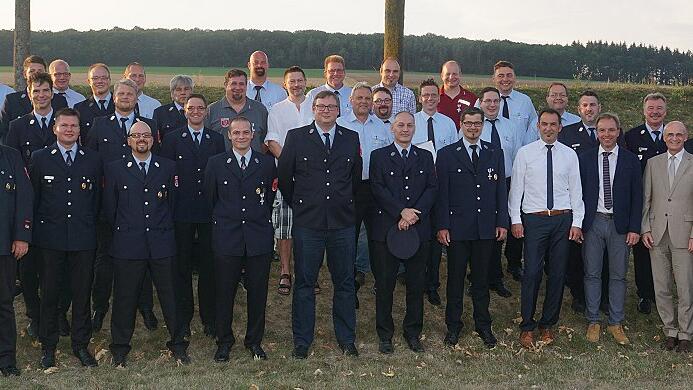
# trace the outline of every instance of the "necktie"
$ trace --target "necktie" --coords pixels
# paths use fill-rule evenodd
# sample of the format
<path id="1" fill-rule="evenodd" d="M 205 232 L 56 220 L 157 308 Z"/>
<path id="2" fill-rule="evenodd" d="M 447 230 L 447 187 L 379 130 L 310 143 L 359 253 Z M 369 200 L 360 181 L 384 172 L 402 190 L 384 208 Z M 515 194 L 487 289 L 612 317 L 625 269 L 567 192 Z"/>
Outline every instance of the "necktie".
<path id="1" fill-rule="evenodd" d="M 390 124 L 391 123 L 389 119 L 388 119 L 383 122 L 386 124 Z"/>
<path id="2" fill-rule="evenodd" d="M 654 141 L 656 142 L 660 140 L 660 136 L 661 132 L 659 130 L 651 132 L 655 135 L 655 139 Z"/>
<path id="3" fill-rule="evenodd" d="M 487 121 L 491 123 L 492 129 L 491 140 L 491 144 L 495 146 L 500 149 L 501 147 L 501 143 L 495 122 L 499 119 L 486 119 Z"/>
<path id="4" fill-rule="evenodd" d="M 41 120 L 41 129 L 45 131 L 48 130 L 47 119 L 46 117 L 42 117 Z"/>
<path id="5" fill-rule="evenodd" d="M 338 113 L 338 117 L 341 116 L 341 107 L 340 98 L 340 94 L 338 90 L 335 90 L 334 92 L 337 98 Z"/>
<path id="6" fill-rule="evenodd" d="M 552 153 L 552 149 L 553 145 L 546 144 L 547 149 L 547 209 L 552 210 L 554 206 L 553 191 L 553 170 Z"/>
<path id="7" fill-rule="evenodd" d="M 101 111 L 105 113 L 107 109 L 106 108 L 106 100 L 99 100 L 99 106 L 100 104 Z"/>
<path id="8" fill-rule="evenodd" d="M 242 174 L 245 175 L 245 171 L 247 167 L 246 162 L 246 157 L 244 156 L 242 156 L 240 162 L 241 160 L 241 166 Z"/>
<path id="9" fill-rule="evenodd" d="M 330 133 L 326 133 L 328 132 L 322 134 L 325 138 L 325 147 L 328 154 L 330 153 L 331 146 L 330 139 Z"/>
<path id="10" fill-rule="evenodd" d="M 609 160 L 609 156 L 613 152 L 606 152 L 606 151 L 602 153 L 603 155 L 603 164 L 602 168 L 603 172 L 603 180 L 604 202 L 604 206 L 607 210 L 611 210 L 613 206 L 612 193 L 610 175 Z"/>
<path id="11" fill-rule="evenodd" d="M 58 95 L 63 96 L 67 95 L 66 94 L 65 92 L 58 92 Z"/>
<path id="12" fill-rule="evenodd" d="M 507 102 L 508 96 L 501 96 L 503 103 L 502 116 L 508 119 L 510 119 L 510 117 L 508 105 L 508 100 Z"/>
<path id="13" fill-rule="evenodd" d="M 182 107 L 179 111 L 180 115 L 183 117 L 185 117 L 185 111 Z"/>
<path id="14" fill-rule="evenodd" d="M 193 131 L 194 142 L 196 147 L 199 147 L 200 145 L 200 131 Z"/>
<path id="15" fill-rule="evenodd" d="M 65 161 L 67 166 L 70 167 L 73 163 L 73 159 L 71 155 L 72 151 L 73 150 L 66 150 L 66 157 Z"/>
<path id="16" fill-rule="evenodd" d="M 120 118 L 121 124 L 121 129 L 123 133 L 124 136 L 127 137 L 127 130 L 126 123 L 128 119 L 127 117 L 122 117 L 124 118 Z"/>
<path id="17" fill-rule="evenodd" d="M 478 145 L 474 144 L 472 145 L 470 145 L 470 147 L 472 151 L 472 160 L 473 166 L 475 170 L 478 168 L 479 154 L 478 156 L 477 149 Z"/>
<path id="18" fill-rule="evenodd" d="M 597 130 L 593 127 L 589 127 L 588 129 L 590 137 L 593 142 L 597 142 L 596 137 L 595 131 Z"/>
<path id="19" fill-rule="evenodd" d="M 403 159 L 406 161 L 408 157 L 408 153 L 407 149 L 402 149 L 401 154 Z"/>
<path id="20" fill-rule="evenodd" d="M 433 117 L 429 117 L 427 122 L 428 132 L 428 141 L 432 141 L 432 143 L 435 149 L 435 140 L 433 122 Z"/>
<path id="21" fill-rule="evenodd" d="M 256 93 L 254 99 L 254 100 L 258 102 L 262 102 L 260 94 L 260 90 L 262 89 L 262 86 L 254 86 L 255 91 L 256 89 Z"/>
<path id="22" fill-rule="evenodd" d="M 674 186 L 673 185 L 676 173 L 676 156 L 670 156 L 669 159 L 670 160 L 668 170 L 670 189 Z"/>
<path id="23" fill-rule="evenodd" d="M 140 169 L 142 173 L 143 177 L 145 177 L 145 179 L 147 174 L 146 169 L 146 162 L 139 162 Z"/>

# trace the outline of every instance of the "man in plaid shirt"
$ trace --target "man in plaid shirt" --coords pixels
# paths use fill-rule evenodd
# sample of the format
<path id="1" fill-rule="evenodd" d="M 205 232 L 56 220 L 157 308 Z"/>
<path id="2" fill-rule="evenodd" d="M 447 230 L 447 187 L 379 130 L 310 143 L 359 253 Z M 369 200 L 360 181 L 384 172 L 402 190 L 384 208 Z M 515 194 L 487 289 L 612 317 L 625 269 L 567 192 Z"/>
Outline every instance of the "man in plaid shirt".
<path id="1" fill-rule="evenodd" d="M 413 91 L 398 83 L 400 75 L 400 65 L 397 59 L 391 57 L 383 60 L 380 69 L 381 82 L 372 88 L 385 87 L 391 92 L 393 101 L 392 110 L 392 114 L 396 114 L 403 111 L 409 112 L 413 114 L 416 113 L 416 99 Z"/>

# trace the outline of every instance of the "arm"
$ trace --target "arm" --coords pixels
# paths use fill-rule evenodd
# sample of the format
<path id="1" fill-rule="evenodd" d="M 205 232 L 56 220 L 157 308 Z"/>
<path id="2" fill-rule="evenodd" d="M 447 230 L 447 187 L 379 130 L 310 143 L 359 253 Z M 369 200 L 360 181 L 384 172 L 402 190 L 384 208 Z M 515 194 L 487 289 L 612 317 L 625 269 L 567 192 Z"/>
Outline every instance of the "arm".
<path id="1" fill-rule="evenodd" d="M 634 157 L 631 169 L 631 173 L 632 177 L 630 181 L 631 201 L 628 233 L 629 232 L 640 234 L 641 230 L 643 203 L 643 183 L 640 168 L 639 160 Z"/>
<path id="2" fill-rule="evenodd" d="M 16 179 L 14 227 L 13 241 L 21 241 L 27 243 L 31 242 L 32 234 L 34 193 L 31 182 L 19 153 L 13 153 L 15 156 L 8 155 L 11 151 L 5 151 L 12 162 L 14 172 Z M 26 251 L 23 253 L 14 253 L 17 258 L 26 253 Z"/>
<path id="3" fill-rule="evenodd" d="M 576 153 L 570 149 L 571 162 L 571 166 L 576 168 L 569 171 L 569 188 L 570 200 L 573 217 L 572 227 L 581 228 L 584 217 L 585 211 L 582 195 L 582 187 L 581 183 L 579 161 Z"/>
<path id="4" fill-rule="evenodd" d="M 415 204 L 414 208 L 420 211 L 422 215 L 431 214 L 432 209 L 436 199 L 438 191 L 438 182 L 432 156 L 430 153 L 424 153 L 425 169 L 424 171 L 427 177 L 426 188 Z"/>
<path id="5" fill-rule="evenodd" d="M 205 196 L 209 204 L 213 209 L 216 202 L 218 198 L 216 178 L 216 174 L 215 163 L 216 159 L 210 159 L 209 163 L 206 165 L 204 179 L 204 190 Z"/>
<path id="6" fill-rule="evenodd" d="M 498 210 L 496 217 L 496 227 L 506 229 L 508 228 L 509 215 L 507 206 L 508 202 L 507 184 L 505 177 L 505 163 L 503 150 L 501 149 L 498 154 L 499 156 L 497 160 L 496 169 L 498 173 L 498 184 L 496 187 L 496 203 Z"/>
<path id="7" fill-rule="evenodd" d="M 415 114 L 416 112 L 416 98 L 413 92 L 409 88 L 408 90 L 407 99 L 405 107 L 406 111 L 410 112 L 411 114 Z"/>
<path id="8" fill-rule="evenodd" d="M 267 141 L 267 145 L 270 152 L 274 157 L 278 159 L 281 154 L 282 150 L 282 148 L 277 141 L 272 140 L 268 140 L 270 141 Z"/>
<path id="9" fill-rule="evenodd" d="M 434 207 L 436 225 L 433 229 L 438 230 L 449 229 L 450 225 L 449 208 L 449 177 L 447 164 L 448 164 L 447 157 L 449 153 L 442 153 L 438 155 L 436 163 L 436 173 L 438 180 L 438 192 L 437 201 Z"/>
<path id="10" fill-rule="evenodd" d="M 175 142 L 172 136 L 171 137 L 172 132 L 165 135 L 162 141 L 160 151 L 160 156 L 176 161 L 175 156 Z"/>
<path id="11" fill-rule="evenodd" d="M 268 180 L 265 185 L 265 194 L 266 194 L 265 198 L 266 203 L 271 210 L 276 196 L 277 184 L 277 170 L 276 166 L 273 161 L 269 161 L 270 165 L 271 165 L 270 170 L 270 176 Z"/>
<path id="12" fill-rule="evenodd" d="M 359 140 L 357 134 L 355 137 L 356 142 L 355 149 L 353 153 L 354 159 L 354 164 L 352 164 L 351 174 L 352 182 L 352 193 L 355 195 L 361 181 L 362 175 L 363 161 L 360 152 L 361 149 Z"/>
<path id="13" fill-rule="evenodd" d="M 405 205 L 398 199 L 393 196 L 387 187 L 384 178 L 384 172 L 382 168 L 382 162 L 380 161 L 380 156 L 386 156 L 382 153 L 371 153 L 371 161 L 369 169 L 369 175 L 374 198 L 378 205 L 387 213 L 395 217 L 399 217 L 401 212 L 405 209 Z"/>
<path id="14" fill-rule="evenodd" d="M 278 185 L 283 197 L 285 198 L 288 204 L 291 204 L 294 190 L 294 179 L 296 152 L 296 143 L 294 135 L 297 131 L 290 131 L 287 136 L 284 148 L 278 162 Z"/>

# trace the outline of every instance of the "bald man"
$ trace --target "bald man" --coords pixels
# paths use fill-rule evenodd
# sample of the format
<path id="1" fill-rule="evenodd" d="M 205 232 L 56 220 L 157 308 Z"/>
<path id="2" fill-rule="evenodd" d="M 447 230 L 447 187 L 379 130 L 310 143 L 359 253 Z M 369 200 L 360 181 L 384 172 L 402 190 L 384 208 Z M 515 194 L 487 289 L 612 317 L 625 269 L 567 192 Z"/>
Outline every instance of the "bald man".
<path id="1" fill-rule="evenodd" d="M 247 86 L 246 93 L 247 98 L 252 99 L 265 105 L 268 110 L 275 104 L 287 98 L 287 92 L 280 86 L 268 80 L 269 67 L 269 63 L 267 54 L 261 51 L 256 51 L 251 54 L 247 65 L 250 75 Z"/>
<path id="2" fill-rule="evenodd" d="M 452 119 L 458 131 L 460 128 L 460 114 L 466 109 L 473 106 L 477 100 L 477 96 L 470 91 L 465 89 L 460 85 L 461 79 L 461 67 L 457 61 L 451 60 L 443 64 L 441 70 L 441 78 L 443 85 L 440 90 L 440 98 L 437 108 L 440 113 L 447 116 Z"/>

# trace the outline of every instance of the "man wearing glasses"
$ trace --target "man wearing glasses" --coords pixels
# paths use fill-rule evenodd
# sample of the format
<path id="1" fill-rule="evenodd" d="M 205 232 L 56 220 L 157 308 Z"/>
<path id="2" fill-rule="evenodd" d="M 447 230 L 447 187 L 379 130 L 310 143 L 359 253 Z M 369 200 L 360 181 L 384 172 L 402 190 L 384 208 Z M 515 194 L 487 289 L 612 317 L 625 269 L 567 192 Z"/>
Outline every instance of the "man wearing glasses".
<path id="1" fill-rule="evenodd" d="M 106 64 L 100 63 L 95 63 L 90 66 L 87 74 L 87 80 L 93 95 L 73 107 L 80 113 L 80 137 L 83 144 L 88 137 L 88 133 L 95 118 L 97 117 L 114 115 L 115 107 L 110 89 L 110 85 L 111 79 L 110 74 L 110 70 Z"/>
<path id="2" fill-rule="evenodd" d="M 373 113 L 384 123 L 389 126 L 393 120 L 392 116 L 393 108 L 393 101 L 392 94 L 387 88 L 383 87 L 378 87 L 373 89 Z"/>
<path id="3" fill-rule="evenodd" d="M 70 88 L 71 73 L 69 64 L 65 61 L 61 59 L 57 59 L 49 64 L 49 73 L 53 81 L 53 90 L 55 94 L 65 97 L 69 108 L 73 108 L 76 104 L 85 100 L 84 96 Z"/>
<path id="4" fill-rule="evenodd" d="M 306 98 L 311 102 L 315 100 L 316 95 L 321 92 L 326 90 L 332 92 L 336 95 L 339 107 L 338 116 L 345 115 L 352 111 L 349 99 L 351 95 L 351 88 L 345 85 L 344 82 L 346 75 L 344 58 L 338 55 L 328 55 L 324 61 L 324 76 L 326 80 L 325 84 L 317 87 L 309 91 Z"/>

